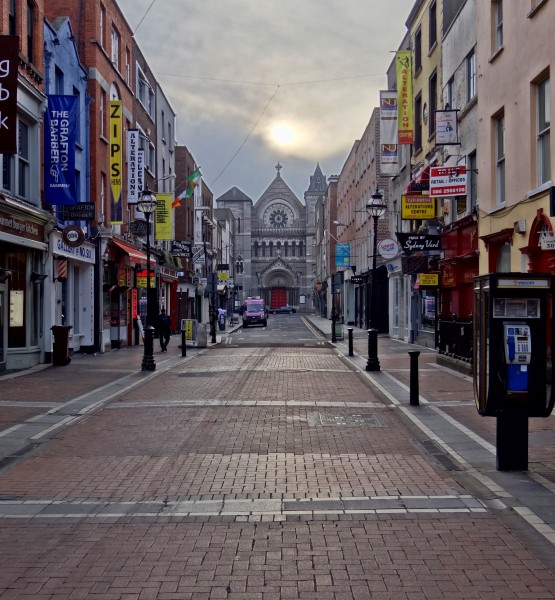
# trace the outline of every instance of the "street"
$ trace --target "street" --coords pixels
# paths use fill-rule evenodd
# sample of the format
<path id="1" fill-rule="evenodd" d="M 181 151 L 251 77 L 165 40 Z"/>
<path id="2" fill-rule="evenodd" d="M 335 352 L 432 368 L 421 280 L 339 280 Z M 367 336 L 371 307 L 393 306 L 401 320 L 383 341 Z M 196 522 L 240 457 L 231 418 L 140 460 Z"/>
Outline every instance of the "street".
<path id="1" fill-rule="evenodd" d="M 409 406 L 409 345 L 379 337 L 380 373 L 365 372 L 367 332 L 357 329 L 353 334 L 354 357 L 348 356 L 348 337 L 330 345 L 330 322 L 311 315 L 270 315 L 267 327 L 236 327 L 218 333 L 218 343 L 180 355 L 178 335 L 172 337 L 166 354 L 155 344 L 156 372 L 141 372 L 142 347 L 125 348 L 102 355 L 76 355 L 67 367 L 51 367 L 0 380 L 0 599 L 243 600 L 308 599 L 555 598 L 554 419 L 530 419 L 530 471 L 501 473 L 495 470 L 495 419 L 479 417 L 474 407 L 471 379 L 436 364 L 436 352 L 419 348 L 420 406 Z"/>

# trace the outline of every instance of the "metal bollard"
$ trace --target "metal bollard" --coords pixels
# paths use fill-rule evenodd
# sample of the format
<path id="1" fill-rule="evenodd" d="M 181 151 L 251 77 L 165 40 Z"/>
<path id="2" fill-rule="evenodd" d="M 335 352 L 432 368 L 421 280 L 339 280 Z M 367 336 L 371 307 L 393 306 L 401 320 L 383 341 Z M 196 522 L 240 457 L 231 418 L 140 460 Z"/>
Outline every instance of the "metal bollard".
<path id="1" fill-rule="evenodd" d="M 420 351 L 409 351 L 408 353 L 410 356 L 410 405 L 415 406 L 419 406 L 419 383 L 418 362 L 418 358 L 420 354 Z"/>
<path id="2" fill-rule="evenodd" d="M 336 324 L 337 320 L 335 314 L 335 312 L 332 312 L 332 319 L 331 317 L 332 329 L 331 340 L 332 344 L 337 342 L 336 333 Z"/>
<path id="3" fill-rule="evenodd" d="M 380 371 L 380 364 L 377 353 L 377 342 L 378 330 L 371 328 L 367 330 L 368 336 L 368 358 L 366 366 L 366 371 Z"/>
<path id="4" fill-rule="evenodd" d="M 353 327 L 348 327 L 348 354 L 349 356 L 353 356 Z"/>
<path id="5" fill-rule="evenodd" d="M 149 325 L 145 328 L 144 333 L 144 353 L 142 363 L 142 370 L 150 371 L 154 371 L 156 368 L 153 352 L 154 340 L 154 334 L 155 328 Z"/>
<path id="6" fill-rule="evenodd" d="M 186 334 L 184 328 L 181 332 L 181 355 L 182 357 L 186 357 Z"/>

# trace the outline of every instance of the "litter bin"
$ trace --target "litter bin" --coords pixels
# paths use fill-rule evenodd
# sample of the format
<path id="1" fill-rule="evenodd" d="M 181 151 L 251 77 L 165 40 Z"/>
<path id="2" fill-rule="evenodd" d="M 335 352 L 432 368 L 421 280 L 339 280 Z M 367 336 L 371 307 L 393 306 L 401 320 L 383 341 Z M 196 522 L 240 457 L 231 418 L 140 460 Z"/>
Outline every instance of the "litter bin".
<path id="1" fill-rule="evenodd" d="M 60 325 L 56 325 L 51 327 L 54 339 L 52 361 L 53 365 L 62 366 L 66 366 L 71 362 L 71 358 L 69 358 L 69 332 L 72 328 L 72 326 Z"/>

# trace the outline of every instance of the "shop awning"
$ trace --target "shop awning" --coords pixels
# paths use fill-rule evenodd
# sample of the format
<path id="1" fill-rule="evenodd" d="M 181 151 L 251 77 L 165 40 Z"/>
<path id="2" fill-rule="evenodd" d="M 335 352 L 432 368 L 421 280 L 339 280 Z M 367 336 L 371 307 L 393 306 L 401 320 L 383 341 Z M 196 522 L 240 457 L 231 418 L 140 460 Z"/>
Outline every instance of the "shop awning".
<path id="1" fill-rule="evenodd" d="M 130 261 L 139 264 L 146 264 L 147 260 L 146 254 L 136 248 L 132 246 L 127 244 L 120 240 L 112 239 L 111 242 L 125 252 L 129 257 Z M 156 264 L 156 262 L 151 256 L 150 262 L 151 266 Z"/>
<path id="2" fill-rule="evenodd" d="M 429 190 L 430 174 L 430 170 L 431 166 L 429 165 L 424 168 L 417 176 L 413 178 L 404 190 L 404 194 L 418 194 Z"/>

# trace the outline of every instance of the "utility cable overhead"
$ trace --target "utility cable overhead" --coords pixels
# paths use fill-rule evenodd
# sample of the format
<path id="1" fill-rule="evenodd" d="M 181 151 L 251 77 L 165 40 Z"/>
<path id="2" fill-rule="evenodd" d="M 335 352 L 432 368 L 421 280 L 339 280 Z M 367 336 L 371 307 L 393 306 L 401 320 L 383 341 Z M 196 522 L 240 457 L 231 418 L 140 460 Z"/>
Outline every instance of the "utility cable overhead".
<path id="1" fill-rule="evenodd" d="M 242 149 L 255 130 L 265 113 L 270 104 L 280 89 L 278 84 L 274 92 L 267 102 L 259 116 L 251 129 L 239 147 L 220 172 L 215 179 L 211 181 L 210 186 L 213 186 L 226 170 L 231 163 L 239 153 Z"/>
<path id="2" fill-rule="evenodd" d="M 133 37 L 135 35 L 138 29 L 148 14 L 152 7 L 156 1 L 157 0 L 152 0 L 152 1 L 145 13 L 137 25 L 133 33 Z"/>

